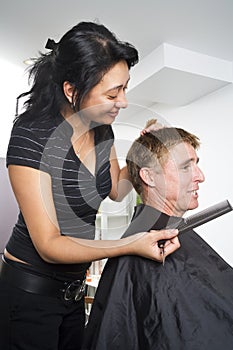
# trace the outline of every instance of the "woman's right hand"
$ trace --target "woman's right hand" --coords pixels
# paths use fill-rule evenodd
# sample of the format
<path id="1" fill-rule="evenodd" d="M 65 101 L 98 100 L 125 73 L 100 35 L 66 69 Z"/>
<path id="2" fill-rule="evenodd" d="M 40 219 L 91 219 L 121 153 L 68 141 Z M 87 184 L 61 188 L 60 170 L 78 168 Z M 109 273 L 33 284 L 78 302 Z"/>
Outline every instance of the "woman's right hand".
<path id="1" fill-rule="evenodd" d="M 129 237 L 134 240 L 131 241 L 132 247 L 132 254 L 138 255 L 160 262 L 164 262 L 164 257 L 169 255 L 180 247 L 180 243 L 178 237 L 177 238 L 178 233 L 178 229 L 171 229 L 167 230 L 152 230 L 148 232 L 142 232 Z M 158 241 L 163 239 L 167 240 L 164 246 L 164 255 L 161 254 L 161 249 L 158 245 Z"/>

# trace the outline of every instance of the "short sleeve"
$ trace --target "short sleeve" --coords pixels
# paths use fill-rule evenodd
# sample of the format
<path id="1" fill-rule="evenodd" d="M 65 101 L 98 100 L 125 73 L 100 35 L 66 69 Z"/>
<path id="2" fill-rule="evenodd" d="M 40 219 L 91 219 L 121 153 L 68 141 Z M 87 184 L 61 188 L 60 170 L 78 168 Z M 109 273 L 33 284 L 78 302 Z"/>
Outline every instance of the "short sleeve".
<path id="1" fill-rule="evenodd" d="M 44 147 L 43 143 L 37 136 L 34 130 L 30 129 L 30 128 L 23 125 L 17 125 L 17 122 L 13 127 L 8 147 L 6 163 L 7 167 L 10 165 L 20 165 L 42 170 L 48 173 L 48 165 L 46 164 L 46 160 L 43 155 Z"/>

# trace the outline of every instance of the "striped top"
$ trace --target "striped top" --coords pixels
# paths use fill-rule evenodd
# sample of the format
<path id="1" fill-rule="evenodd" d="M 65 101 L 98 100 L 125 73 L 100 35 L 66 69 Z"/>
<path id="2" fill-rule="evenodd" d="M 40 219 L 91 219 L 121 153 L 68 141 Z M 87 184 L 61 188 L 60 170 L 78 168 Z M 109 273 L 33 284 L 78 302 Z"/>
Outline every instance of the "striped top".
<path id="1" fill-rule="evenodd" d="M 94 129 L 94 137 L 96 156 L 96 167 L 94 175 L 90 172 L 75 154 L 71 142 L 71 138 L 73 130 L 70 124 L 60 115 L 54 119 L 50 118 L 42 120 L 38 119 L 31 121 L 23 118 L 15 123 L 12 131 L 7 154 L 7 166 L 11 164 L 31 167 L 47 173 L 51 176 L 53 198 L 61 234 L 88 239 L 94 239 L 96 214 L 101 202 L 109 193 L 111 189 L 110 164 L 109 159 L 110 152 L 114 139 L 112 128 L 108 125 L 93 125 Z M 7 245 L 7 251 L 18 258 L 36 266 L 43 267 L 49 269 L 54 269 L 54 265 L 44 262 L 40 257 L 33 245 L 23 217 L 21 212 L 19 214 L 18 221 L 13 229 L 12 235 Z M 80 269 L 81 266 L 69 265 L 56 265 L 56 270 L 61 270 L 65 269 L 69 271 Z"/>

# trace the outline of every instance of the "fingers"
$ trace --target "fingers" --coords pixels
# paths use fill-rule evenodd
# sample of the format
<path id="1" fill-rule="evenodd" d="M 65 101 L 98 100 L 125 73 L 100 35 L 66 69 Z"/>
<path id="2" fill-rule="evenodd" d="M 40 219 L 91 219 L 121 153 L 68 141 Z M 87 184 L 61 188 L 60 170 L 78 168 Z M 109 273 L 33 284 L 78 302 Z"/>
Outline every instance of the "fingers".
<path id="1" fill-rule="evenodd" d="M 178 249 L 179 249 L 180 245 L 180 244 L 179 240 L 177 236 L 178 234 L 178 230 L 176 229 L 172 229 L 170 230 L 163 230 L 157 231 L 153 230 L 149 231 L 153 234 L 155 234 L 156 240 L 154 248 L 155 248 L 155 260 L 156 260 L 164 264 L 165 260 L 165 257 L 171 254 Z M 161 240 L 165 240 L 163 247 L 161 249 L 158 245 L 158 241 L 160 241 Z"/>
<path id="2" fill-rule="evenodd" d="M 154 131 L 164 128 L 164 125 L 163 125 L 159 123 L 154 123 L 156 124 L 153 124 L 146 128 L 141 131 L 140 134 L 141 136 L 146 134 L 147 133 L 151 133 L 149 132 Z"/>
<path id="3" fill-rule="evenodd" d="M 141 129 L 140 136 L 146 135 L 144 134 L 148 133 L 147 129 L 143 129 L 142 131 Z"/>
<path id="4" fill-rule="evenodd" d="M 168 255 L 172 253 L 180 247 L 180 243 L 178 237 L 175 237 L 170 240 L 167 240 L 164 246 L 164 250 L 166 255 Z"/>
<path id="5" fill-rule="evenodd" d="M 160 262 L 164 262 L 165 256 L 169 255 L 179 248 L 180 244 L 177 236 L 179 231 L 176 229 L 170 229 L 168 230 L 152 230 L 148 232 L 141 232 L 136 234 L 130 237 L 134 237 L 133 241 L 132 250 L 131 254 L 134 254 Z M 163 249 L 158 246 L 158 241 L 165 240 Z"/>
<path id="6" fill-rule="evenodd" d="M 163 264 L 164 267 L 165 263 L 165 260 L 167 256 L 171 254 L 175 251 L 180 247 L 180 245 L 179 241 L 177 237 L 174 238 L 170 240 L 166 241 L 165 245 L 161 248 L 160 249 L 160 257 L 159 261 Z"/>
<path id="7" fill-rule="evenodd" d="M 154 233 L 156 234 L 156 238 L 159 240 L 166 239 L 164 240 L 169 239 L 171 239 L 177 236 L 178 234 L 178 229 L 169 229 L 165 230 L 161 230 L 157 231 L 158 230 L 152 230 L 149 232 Z"/>

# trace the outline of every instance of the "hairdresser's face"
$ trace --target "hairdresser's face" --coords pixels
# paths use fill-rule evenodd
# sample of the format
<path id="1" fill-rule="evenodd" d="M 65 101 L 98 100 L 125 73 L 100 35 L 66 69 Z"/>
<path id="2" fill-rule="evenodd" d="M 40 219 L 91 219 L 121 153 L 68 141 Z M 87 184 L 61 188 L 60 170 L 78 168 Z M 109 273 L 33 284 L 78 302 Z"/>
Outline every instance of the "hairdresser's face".
<path id="1" fill-rule="evenodd" d="M 177 145 L 176 145 L 169 150 L 168 158 L 164 165 L 162 170 L 157 173 L 155 189 L 158 193 L 160 200 L 165 203 L 166 212 L 171 215 L 181 216 L 188 210 L 198 208 L 198 197 L 199 183 L 204 182 L 204 176 L 198 165 L 198 158 L 195 149 L 189 144 L 183 142 Z"/>
<path id="2" fill-rule="evenodd" d="M 94 87 L 86 96 L 81 106 L 81 111 L 82 115 L 89 121 L 94 121 L 98 123 L 105 124 L 111 124 L 116 118 L 121 108 L 127 108 L 126 92 L 127 86 L 129 79 L 129 70 L 126 61 L 120 61 L 104 75 L 102 79 L 99 84 Z"/>

